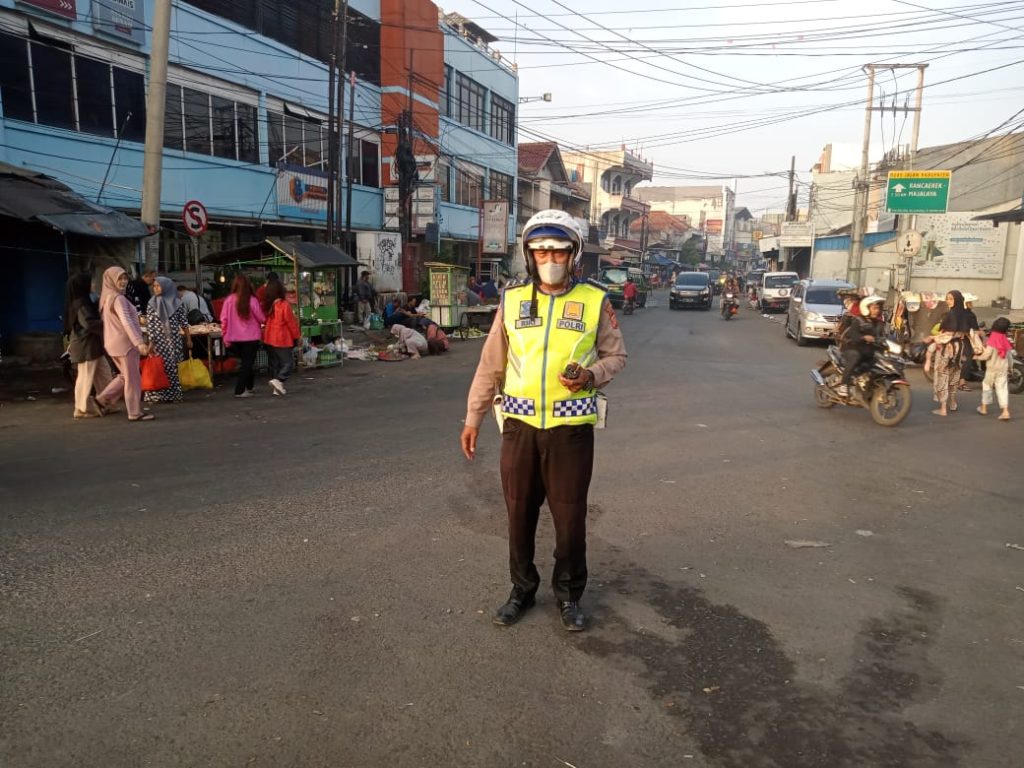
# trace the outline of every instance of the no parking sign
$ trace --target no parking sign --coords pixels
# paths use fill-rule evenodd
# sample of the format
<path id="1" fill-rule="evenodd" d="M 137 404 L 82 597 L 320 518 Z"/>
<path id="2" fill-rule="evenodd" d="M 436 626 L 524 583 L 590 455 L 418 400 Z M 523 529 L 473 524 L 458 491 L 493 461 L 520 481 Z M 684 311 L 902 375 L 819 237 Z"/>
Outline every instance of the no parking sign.
<path id="1" fill-rule="evenodd" d="M 185 229 L 187 233 L 193 236 L 200 236 L 208 229 L 208 213 L 202 203 L 196 200 L 191 200 L 186 203 L 183 209 L 182 218 Z"/>

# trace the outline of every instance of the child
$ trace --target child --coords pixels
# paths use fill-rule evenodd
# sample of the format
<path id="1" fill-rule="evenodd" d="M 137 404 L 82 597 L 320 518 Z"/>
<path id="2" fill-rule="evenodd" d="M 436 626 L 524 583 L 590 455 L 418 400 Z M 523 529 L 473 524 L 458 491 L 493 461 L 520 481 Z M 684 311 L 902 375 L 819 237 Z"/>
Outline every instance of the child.
<path id="1" fill-rule="evenodd" d="M 1008 405 L 1008 374 L 1013 361 L 1013 347 L 1006 334 L 1010 324 L 1008 318 L 1000 317 L 993 322 L 987 342 L 981 354 L 975 356 L 975 359 L 986 361 L 986 371 L 982 386 L 982 403 L 977 409 L 978 413 L 986 416 L 993 399 L 993 388 L 1001 410 L 999 420 L 1010 420 Z"/>

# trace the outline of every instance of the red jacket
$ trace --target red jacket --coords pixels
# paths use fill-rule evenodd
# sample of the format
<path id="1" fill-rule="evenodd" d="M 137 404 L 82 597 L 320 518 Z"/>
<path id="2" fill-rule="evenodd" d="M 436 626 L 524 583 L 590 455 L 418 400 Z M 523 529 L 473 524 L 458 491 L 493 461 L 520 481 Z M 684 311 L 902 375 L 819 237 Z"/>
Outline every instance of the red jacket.
<path id="1" fill-rule="evenodd" d="M 263 341 L 266 346 L 288 348 L 294 347 L 300 336 L 299 324 L 290 305 L 286 300 L 277 299 L 267 316 L 263 337 Z"/>
<path id="2" fill-rule="evenodd" d="M 637 297 L 638 291 L 635 283 L 630 282 L 625 284 L 623 291 L 623 295 L 625 299 L 634 299 Z"/>

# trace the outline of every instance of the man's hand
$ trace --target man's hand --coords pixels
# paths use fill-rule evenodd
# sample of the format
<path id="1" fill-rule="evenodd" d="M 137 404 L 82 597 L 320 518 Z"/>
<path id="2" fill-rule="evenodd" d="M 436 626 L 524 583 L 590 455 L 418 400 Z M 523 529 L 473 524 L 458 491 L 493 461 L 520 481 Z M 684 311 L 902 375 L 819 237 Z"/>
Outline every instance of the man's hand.
<path id="1" fill-rule="evenodd" d="M 479 433 L 479 428 L 466 425 L 461 434 L 461 444 L 462 450 L 467 459 L 471 461 L 475 458 L 477 440 Z"/>
<path id="2" fill-rule="evenodd" d="M 585 389 L 593 388 L 594 378 L 594 374 L 588 369 L 583 369 L 581 375 L 576 379 L 568 379 L 563 374 L 559 374 L 559 380 L 562 385 L 571 392 L 575 393 Z"/>
<path id="3" fill-rule="evenodd" d="M 865 335 L 864 337 L 865 341 L 869 342 L 870 343 L 874 343 L 876 338 L 872 335 Z"/>

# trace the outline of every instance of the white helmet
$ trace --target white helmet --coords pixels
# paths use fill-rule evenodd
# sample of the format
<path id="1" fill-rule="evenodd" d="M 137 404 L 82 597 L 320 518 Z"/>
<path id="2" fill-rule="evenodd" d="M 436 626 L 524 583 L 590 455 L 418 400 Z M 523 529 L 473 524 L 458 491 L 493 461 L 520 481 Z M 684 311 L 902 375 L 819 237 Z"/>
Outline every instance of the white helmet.
<path id="1" fill-rule="evenodd" d="M 869 313 L 869 309 L 872 304 L 880 303 L 884 304 L 886 298 L 876 295 L 871 295 L 861 300 L 860 305 L 860 309 L 861 315 L 866 317 Z"/>
<path id="2" fill-rule="evenodd" d="M 552 209 L 537 212 L 525 225 L 522 233 L 523 250 L 528 272 L 532 278 L 537 276 L 536 267 L 531 251 L 540 249 L 553 250 L 570 250 L 570 273 L 574 274 L 580 269 L 583 247 L 583 237 L 581 228 L 574 218 L 564 211 Z"/>

